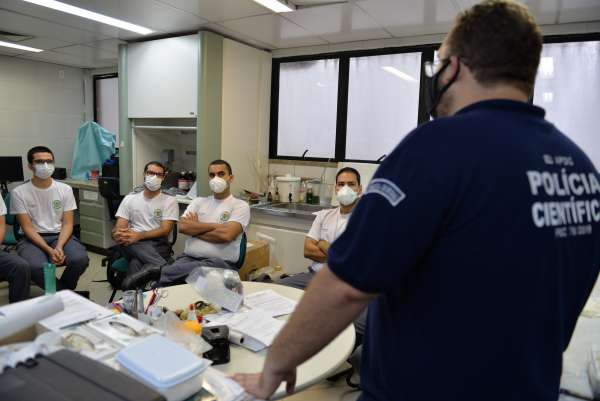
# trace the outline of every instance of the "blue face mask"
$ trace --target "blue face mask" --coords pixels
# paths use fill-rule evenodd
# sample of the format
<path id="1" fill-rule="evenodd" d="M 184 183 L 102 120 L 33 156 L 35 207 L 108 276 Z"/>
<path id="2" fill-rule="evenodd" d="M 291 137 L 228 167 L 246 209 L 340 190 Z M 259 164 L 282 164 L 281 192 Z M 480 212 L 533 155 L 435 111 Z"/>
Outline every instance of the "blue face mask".
<path id="1" fill-rule="evenodd" d="M 448 83 L 441 88 L 439 88 L 439 77 L 443 72 L 450 64 L 450 60 L 446 59 L 443 66 L 430 78 L 428 78 L 427 85 L 427 97 L 428 113 L 434 119 L 438 117 L 437 108 L 440 102 L 443 95 L 457 79 L 460 71 L 460 61 L 458 64 L 457 69 L 454 75 Z"/>

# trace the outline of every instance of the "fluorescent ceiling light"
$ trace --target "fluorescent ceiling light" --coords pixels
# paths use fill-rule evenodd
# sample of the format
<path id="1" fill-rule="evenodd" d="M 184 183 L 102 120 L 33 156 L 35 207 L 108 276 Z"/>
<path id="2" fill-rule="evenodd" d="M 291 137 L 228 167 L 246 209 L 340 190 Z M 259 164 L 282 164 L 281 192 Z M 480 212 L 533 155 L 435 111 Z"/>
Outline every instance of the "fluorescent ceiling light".
<path id="1" fill-rule="evenodd" d="M 30 3 L 50 8 L 59 11 L 74 15 L 106 24 L 130 31 L 138 33 L 142 35 L 146 35 L 155 32 L 147 28 L 124 21 L 101 14 L 90 11 L 54 0 L 22 0 Z"/>
<path id="2" fill-rule="evenodd" d="M 291 5 L 285 0 L 253 0 L 257 3 L 277 13 L 284 12 L 290 12 L 295 10 L 295 6 Z"/>
<path id="3" fill-rule="evenodd" d="M 382 69 L 387 72 L 404 80 L 410 82 L 417 82 L 417 80 L 411 76 L 403 72 L 392 66 L 383 66 Z"/>
<path id="4" fill-rule="evenodd" d="M 0 41 L 0 46 L 5 47 L 28 51 L 33 52 L 41 52 L 44 50 L 40 49 L 34 48 L 17 44 L 9 42 L 4 41 Z"/>

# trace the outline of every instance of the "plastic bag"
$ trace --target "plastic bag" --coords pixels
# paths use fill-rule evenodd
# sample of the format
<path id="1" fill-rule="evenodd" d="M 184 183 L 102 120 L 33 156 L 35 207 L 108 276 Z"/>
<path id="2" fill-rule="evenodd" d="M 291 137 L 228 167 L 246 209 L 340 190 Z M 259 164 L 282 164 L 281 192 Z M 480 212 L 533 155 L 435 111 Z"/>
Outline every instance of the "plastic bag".
<path id="1" fill-rule="evenodd" d="M 203 299 L 219 307 L 234 312 L 238 311 L 242 304 L 243 300 L 243 287 L 242 282 L 237 271 L 228 269 L 201 266 L 193 270 L 188 276 L 186 280 L 198 293 Z"/>
<path id="2" fill-rule="evenodd" d="M 167 311 L 155 321 L 153 326 L 163 332 L 165 337 L 181 345 L 197 355 L 201 356 L 206 352 L 211 350 L 212 346 L 203 339 L 201 335 L 197 335 L 184 328 L 183 322 L 171 311 Z"/>

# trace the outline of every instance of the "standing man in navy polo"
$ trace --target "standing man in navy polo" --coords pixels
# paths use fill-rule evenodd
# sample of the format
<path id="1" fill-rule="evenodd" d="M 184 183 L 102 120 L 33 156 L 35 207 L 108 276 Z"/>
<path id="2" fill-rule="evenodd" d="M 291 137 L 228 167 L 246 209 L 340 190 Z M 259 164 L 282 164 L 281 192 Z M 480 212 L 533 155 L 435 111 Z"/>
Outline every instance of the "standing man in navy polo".
<path id="1" fill-rule="evenodd" d="M 439 50 L 439 62 L 426 65 L 426 74 L 431 77 L 431 111 L 440 118 L 416 128 L 383 162 L 355 210 L 344 233 L 330 247 L 327 266 L 316 275 L 298 307 L 270 348 L 262 373 L 235 377 L 252 394 L 265 399 L 285 380 L 289 391 L 294 389 L 296 367 L 329 343 L 369 304 L 361 373 L 362 400 L 557 401 L 563 354 L 568 345 L 578 317 L 597 278 L 600 265 L 600 178 L 589 158 L 566 136 L 544 118 L 544 109 L 526 103 L 532 92 L 542 46 L 541 32 L 526 8 L 513 1 L 486 1 L 461 13 Z"/>

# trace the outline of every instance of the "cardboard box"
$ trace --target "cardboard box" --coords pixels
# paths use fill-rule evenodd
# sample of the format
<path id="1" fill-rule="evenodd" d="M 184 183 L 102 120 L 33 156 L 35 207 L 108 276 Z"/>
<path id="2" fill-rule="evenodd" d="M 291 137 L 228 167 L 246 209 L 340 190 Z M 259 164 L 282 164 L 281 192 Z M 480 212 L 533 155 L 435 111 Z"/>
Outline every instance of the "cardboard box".
<path id="1" fill-rule="evenodd" d="M 247 280 L 250 273 L 255 270 L 268 265 L 270 260 L 269 246 L 268 242 L 260 240 L 255 241 L 248 241 L 247 244 L 245 260 L 243 265 L 240 270 L 240 276 L 243 281 Z"/>

